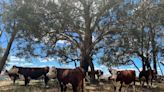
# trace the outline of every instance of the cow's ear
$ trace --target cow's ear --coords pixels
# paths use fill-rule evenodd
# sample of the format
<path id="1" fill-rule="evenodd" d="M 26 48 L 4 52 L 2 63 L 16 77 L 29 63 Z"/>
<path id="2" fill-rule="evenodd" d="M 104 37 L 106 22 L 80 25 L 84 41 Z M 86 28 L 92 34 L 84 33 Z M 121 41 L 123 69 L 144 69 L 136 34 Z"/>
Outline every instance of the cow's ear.
<path id="1" fill-rule="evenodd" d="M 117 75 L 121 74 L 120 73 L 120 71 L 117 71 Z"/>

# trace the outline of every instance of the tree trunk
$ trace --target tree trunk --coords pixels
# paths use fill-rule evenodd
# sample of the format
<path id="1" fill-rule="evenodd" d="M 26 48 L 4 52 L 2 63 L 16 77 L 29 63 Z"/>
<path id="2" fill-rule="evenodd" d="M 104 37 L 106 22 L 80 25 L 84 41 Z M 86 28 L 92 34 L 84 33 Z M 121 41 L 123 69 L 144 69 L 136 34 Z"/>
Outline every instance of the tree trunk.
<path id="1" fill-rule="evenodd" d="M 153 67 L 156 73 L 157 74 L 158 74 L 157 69 L 157 62 L 156 57 L 153 53 Z"/>
<path id="2" fill-rule="evenodd" d="M 94 83 L 95 81 L 95 72 L 93 71 L 95 71 L 93 62 L 92 61 L 92 57 L 89 57 L 89 64 L 91 71 L 91 82 Z"/>
<path id="3" fill-rule="evenodd" d="M 91 83 L 93 79 L 94 80 L 95 80 L 94 67 L 92 60 L 92 52 L 93 48 L 92 37 L 92 32 L 95 30 L 91 29 L 92 20 L 92 16 L 89 15 L 91 15 L 90 12 L 90 3 L 86 2 L 83 2 L 83 6 L 85 7 L 84 10 L 84 17 L 83 15 L 85 22 L 85 28 L 84 32 L 85 30 L 83 45 L 84 48 L 83 48 L 82 52 L 85 52 L 82 54 L 85 54 L 83 58 L 84 58 L 88 59 L 86 60 L 89 68 L 90 65 L 91 71 L 91 80 L 92 78 Z"/>
<path id="4" fill-rule="evenodd" d="M 157 55 L 156 52 L 157 54 L 157 52 L 154 39 L 152 37 L 152 48 L 153 52 L 152 50 L 153 56 L 153 67 L 157 75 L 157 57 L 156 59 Z M 153 37 L 154 37 L 154 36 L 153 35 Z"/>
<path id="5" fill-rule="evenodd" d="M 156 36 L 155 30 L 152 29 L 154 28 L 150 28 L 153 30 L 149 31 L 151 32 L 151 44 L 152 48 L 153 60 L 153 67 L 157 75 L 157 57 L 156 59 L 157 55 L 157 49 L 155 39 L 155 34 Z"/>
<path id="6" fill-rule="evenodd" d="M 0 61 L 0 74 L 1 72 L 2 71 L 4 66 L 6 63 L 6 61 L 10 52 L 11 47 L 17 32 L 15 29 L 12 34 L 6 49 L 4 54 Z"/>
<path id="7" fill-rule="evenodd" d="M 141 56 L 142 60 L 142 70 L 145 71 L 146 69 L 145 63 L 145 59 L 144 56 Z"/>
<path id="8" fill-rule="evenodd" d="M 146 62 L 142 61 L 142 70 L 145 71 L 146 70 L 145 63 Z"/>
<path id="9" fill-rule="evenodd" d="M 81 59 L 80 66 L 86 71 L 84 72 L 88 72 L 88 68 L 90 67 L 91 71 L 91 79 L 94 80 L 95 80 L 94 67 L 94 65 L 92 61 L 92 57 L 89 55 L 84 55 L 84 53 L 81 57 Z M 82 51 L 82 53 L 83 53 L 83 52 Z"/>

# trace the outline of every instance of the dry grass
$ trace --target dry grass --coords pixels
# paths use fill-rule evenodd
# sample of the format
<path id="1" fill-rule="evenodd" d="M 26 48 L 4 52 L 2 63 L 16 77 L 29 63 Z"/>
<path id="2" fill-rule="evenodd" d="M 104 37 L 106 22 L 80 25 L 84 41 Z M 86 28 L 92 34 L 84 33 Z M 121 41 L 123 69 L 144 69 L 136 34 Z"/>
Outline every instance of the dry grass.
<path id="1" fill-rule="evenodd" d="M 0 92 L 60 92 L 60 87 L 53 81 L 49 82 L 49 87 L 45 87 L 44 84 L 44 82 L 40 80 L 39 81 L 37 80 L 34 80 L 30 81 L 30 82 L 29 86 L 23 86 L 24 82 L 22 81 L 17 81 L 15 85 L 12 84 L 12 81 L 0 81 Z M 102 82 L 99 84 L 87 84 L 85 88 L 85 92 L 113 92 L 113 87 L 111 83 L 109 82 Z M 136 88 L 136 92 L 164 92 L 164 83 L 155 83 L 152 88 L 148 88 L 144 87 L 144 88 L 139 85 L 139 83 L 135 84 L 137 85 Z M 69 84 L 68 91 L 66 92 L 72 92 L 72 89 L 70 85 Z M 128 92 L 132 92 L 132 88 L 130 85 Z M 124 86 L 123 89 L 124 91 Z"/>

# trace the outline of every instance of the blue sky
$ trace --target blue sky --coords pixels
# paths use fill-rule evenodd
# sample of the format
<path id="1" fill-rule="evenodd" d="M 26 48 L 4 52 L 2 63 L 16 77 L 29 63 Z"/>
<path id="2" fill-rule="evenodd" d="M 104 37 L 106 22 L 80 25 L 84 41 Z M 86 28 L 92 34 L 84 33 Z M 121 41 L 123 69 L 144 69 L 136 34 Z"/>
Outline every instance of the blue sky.
<path id="1" fill-rule="evenodd" d="M 7 70 L 11 68 L 14 65 L 20 66 L 35 67 L 53 66 L 58 67 L 71 68 L 75 68 L 74 64 L 73 62 L 68 64 L 64 64 L 56 61 L 58 61 L 58 58 L 55 59 L 51 58 L 30 58 L 29 61 L 24 60 L 26 59 L 16 57 L 14 56 L 9 56 L 10 60 L 10 62 L 6 63 L 10 65 L 7 68 Z M 96 70 L 98 69 L 103 70 L 104 74 L 104 76 L 110 76 L 109 72 L 108 71 L 108 67 L 104 66 L 105 65 L 100 65 L 98 61 L 97 60 L 92 62 L 94 62 L 94 65 Z M 135 70 L 137 73 L 137 77 L 138 75 L 138 71 L 135 67 L 134 65 L 124 65 L 117 67 L 112 67 L 116 69 L 127 70 Z M 4 49 L 7 45 L 8 40 L 6 36 L 8 35 L 6 34 L 2 34 L 1 38 L 0 39 L 0 44 Z M 134 61 L 137 66 L 141 69 L 142 69 L 142 65 L 140 59 L 138 58 L 133 58 Z M 58 44 L 65 44 L 65 42 L 63 41 L 58 41 L 57 45 Z M 163 66 L 160 64 L 161 67 L 164 72 L 164 66 Z M 161 74 L 159 67 L 158 68 L 158 73 Z M 78 61 L 77 66 L 79 66 L 79 62 Z M 13 44 L 12 49 L 14 46 Z"/>
<path id="2" fill-rule="evenodd" d="M 43 58 L 45 59 L 41 58 L 33 58 L 32 57 L 31 62 L 25 61 L 25 59 L 21 59 L 14 56 L 10 56 L 10 60 L 12 61 L 8 62 L 9 65 L 11 65 L 6 68 L 9 69 L 13 66 L 12 65 L 24 66 L 29 67 L 43 67 L 48 66 L 53 67 L 51 66 L 59 67 L 63 68 L 61 67 L 68 68 L 75 68 L 74 64 L 73 62 L 68 64 L 58 63 L 60 62 L 54 62 L 57 60 L 50 58 Z M 110 76 L 109 72 L 108 71 L 108 67 L 107 67 L 103 65 L 101 65 L 97 62 L 93 61 L 94 63 L 95 68 L 96 70 L 98 69 L 103 70 L 104 74 L 104 76 Z M 112 68 L 123 70 L 135 70 L 137 73 L 137 77 L 138 75 L 138 70 L 133 66 L 135 65 L 122 65 L 124 66 L 114 67 Z M 133 59 L 138 67 L 141 69 L 142 69 L 141 66 L 142 66 L 139 59 L 135 58 L 136 59 Z M 158 73 L 161 74 L 161 73 L 158 66 Z M 162 66 L 162 70 L 164 70 L 164 66 L 160 65 Z M 77 63 L 78 65 L 79 67 L 79 63 Z"/>

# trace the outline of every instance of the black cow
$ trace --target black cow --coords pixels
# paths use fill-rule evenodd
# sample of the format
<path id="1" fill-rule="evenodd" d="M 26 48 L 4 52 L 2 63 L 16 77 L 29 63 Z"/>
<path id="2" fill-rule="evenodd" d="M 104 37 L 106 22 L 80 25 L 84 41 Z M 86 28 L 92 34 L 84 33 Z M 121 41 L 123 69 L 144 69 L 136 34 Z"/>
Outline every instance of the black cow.
<path id="1" fill-rule="evenodd" d="M 150 79 L 151 85 L 152 87 L 152 83 L 153 79 L 156 79 L 156 74 L 155 70 L 148 69 L 148 70 L 143 71 L 143 70 L 139 73 L 139 77 L 140 85 L 141 83 L 143 87 L 144 86 L 144 82 L 146 79 L 147 86 L 150 87 L 149 82 Z M 143 83 L 140 82 L 143 81 Z M 144 77 L 144 81 L 143 79 Z"/>
<path id="2" fill-rule="evenodd" d="M 36 68 L 28 67 L 23 67 L 13 66 L 10 70 L 9 72 L 8 70 L 8 73 L 10 77 L 13 76 L 14 76 L 14 82 L 15 84 L 15 79 L 16 81 L 18 75 L 23 75 L 24 76 L 25 86 L 29 84 L 28 83 L 30 82 L 30 79 L 38 79 L 40 77 L 44 76 L 44 81 L 46 86 L 49 79 L 46 75 L 48 73 L 49 69 L 49 67 Z"/>
<path id="3" fill-rule="evenodd" d="M 78 67 L 74 69 L 57 68 L 53 67 L 51 68 L 50 69 L 48 74 L 47 72 L 47 76 L 50 78 L 57 78 L 59 82 L 61 88 L 61 92 L 65 92 L 67 88 L 66 84 L 67 85 L 69 82 L 72 86 L 73 90 L 73 92 L 79 92 L 80 87 L 82 92 L 83 92 L 83 80 L 85 77 L 85 73 L 83 69 L 79 67 Z"/>
<path id="4" fill-rule="evenodd" d="M 103 74 L 103 71 L 101 70 L 95 70 L 94 74 L 95 74 L 98 80 L 99 80 L 100 76 L 104 75 Z M 89 77 L 91 78 L 91 71 L 89 71 L 87 72 Z"/>

